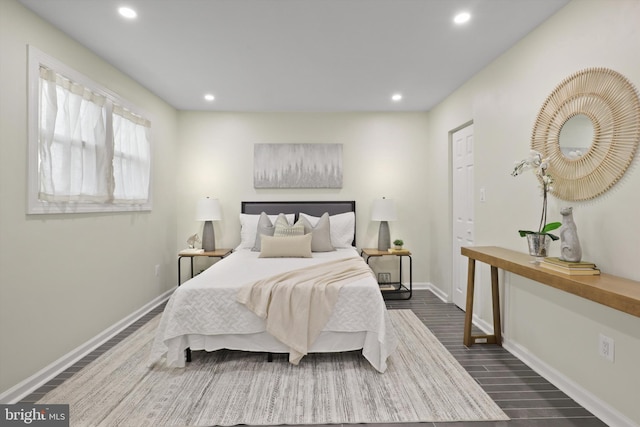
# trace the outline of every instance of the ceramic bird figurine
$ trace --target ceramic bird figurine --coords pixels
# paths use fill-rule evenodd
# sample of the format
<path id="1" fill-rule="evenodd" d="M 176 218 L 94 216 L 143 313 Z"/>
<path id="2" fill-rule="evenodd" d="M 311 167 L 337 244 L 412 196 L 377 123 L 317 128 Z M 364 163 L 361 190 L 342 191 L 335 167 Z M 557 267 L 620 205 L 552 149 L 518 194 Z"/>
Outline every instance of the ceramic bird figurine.
<path id="1" fill-rule="evenodd" d="M 188 247 L 191 249 L 195 248 L 195 244 L 198 243 L 202 242 L 201 241 L 197 233 L 191 236 L 187 239 Z"/>

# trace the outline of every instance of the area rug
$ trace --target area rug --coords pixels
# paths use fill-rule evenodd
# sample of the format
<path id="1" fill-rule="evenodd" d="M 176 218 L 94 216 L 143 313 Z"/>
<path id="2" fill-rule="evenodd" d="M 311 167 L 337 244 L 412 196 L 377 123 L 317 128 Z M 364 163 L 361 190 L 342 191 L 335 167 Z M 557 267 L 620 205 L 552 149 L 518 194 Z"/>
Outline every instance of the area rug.
<path id="1" fill-rule="evenodd" d="M 289 364 L 285 355 L 276 355 L 272 363 L 268 363 L 265 354 L 232 351 L 194 352 L 192 361 L 186 368 L 146 367 L 159 316 L 154 319 L 42 398 L 38 403 L 70 403 L 70 422 L 72 426 L 201 426 L 245 424 L 254 425 L 427 422 L 502 420 L 509 419 L 411 310 L 389 310 L 399 341 L 399 348 L 389 359 L 387 371 L 382 374 L 373 369 L 359 352 L 307 355 L 297 367 Z"/>

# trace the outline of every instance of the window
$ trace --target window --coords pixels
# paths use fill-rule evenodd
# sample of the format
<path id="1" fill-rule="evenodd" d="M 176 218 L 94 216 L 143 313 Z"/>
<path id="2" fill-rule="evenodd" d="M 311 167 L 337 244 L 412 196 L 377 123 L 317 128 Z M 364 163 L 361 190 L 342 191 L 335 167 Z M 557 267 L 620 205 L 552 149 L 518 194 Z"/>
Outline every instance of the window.
<path id="1" fill-rule="evenodd" d="M 118 96 L 36 49 L 29 47 L 29 188 L 27 212 L 31 214 L 147 210 L 151 210 L 150 187 L 151 154 L 150 147 L 150 122 Z"/>

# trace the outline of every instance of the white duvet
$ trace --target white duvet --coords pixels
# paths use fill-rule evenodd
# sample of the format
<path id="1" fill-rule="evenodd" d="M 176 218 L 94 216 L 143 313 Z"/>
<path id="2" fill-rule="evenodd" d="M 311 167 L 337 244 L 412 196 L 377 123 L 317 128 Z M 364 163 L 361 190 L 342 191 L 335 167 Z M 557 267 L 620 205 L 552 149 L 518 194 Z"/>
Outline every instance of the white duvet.
<path id="1" fill-rule="evenodd" d="M 184 349 L 215 351 L 224 348 L 249 351 L 288 352 L 287 347 L 267 333 L 264 320 L 236 301 L 236 294 L 243 285 L 290 270 L 326 262 L 330 260 L 358 255 L 354 247 L 331 252 L 313 253 L 313 258 L 258 258 L 259 253 L 248 250 L 238 250 L 192 279 L 178 287 L 168 302 L 159 325 L 150 357 L 150 363 L 160 362 L 164 357 L 168 366 L 183 367 L 185 363 Z M 390 322 L 384 301 L 375 280 L 371 277 L 359 280 L 342 287 L 337 303 L 322 333 L 311 347 L 309 352 L 332 352 L 362 349 L 363 356 L 380 372 L 386 371 L 386 358 L 396 349 L 397 341 Z"/>

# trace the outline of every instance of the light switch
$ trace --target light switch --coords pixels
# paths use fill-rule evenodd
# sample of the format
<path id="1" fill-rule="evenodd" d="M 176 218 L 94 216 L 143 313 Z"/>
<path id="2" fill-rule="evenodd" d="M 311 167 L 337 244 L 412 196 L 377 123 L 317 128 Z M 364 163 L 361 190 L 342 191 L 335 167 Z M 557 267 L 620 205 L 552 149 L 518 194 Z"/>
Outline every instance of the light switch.
<path id="1" fill-rule="evenodd" d="M 480 202 L 484 203 L 486 200 L 486 194 L 485 187 L 481 187 L 480 190 Z"/>

